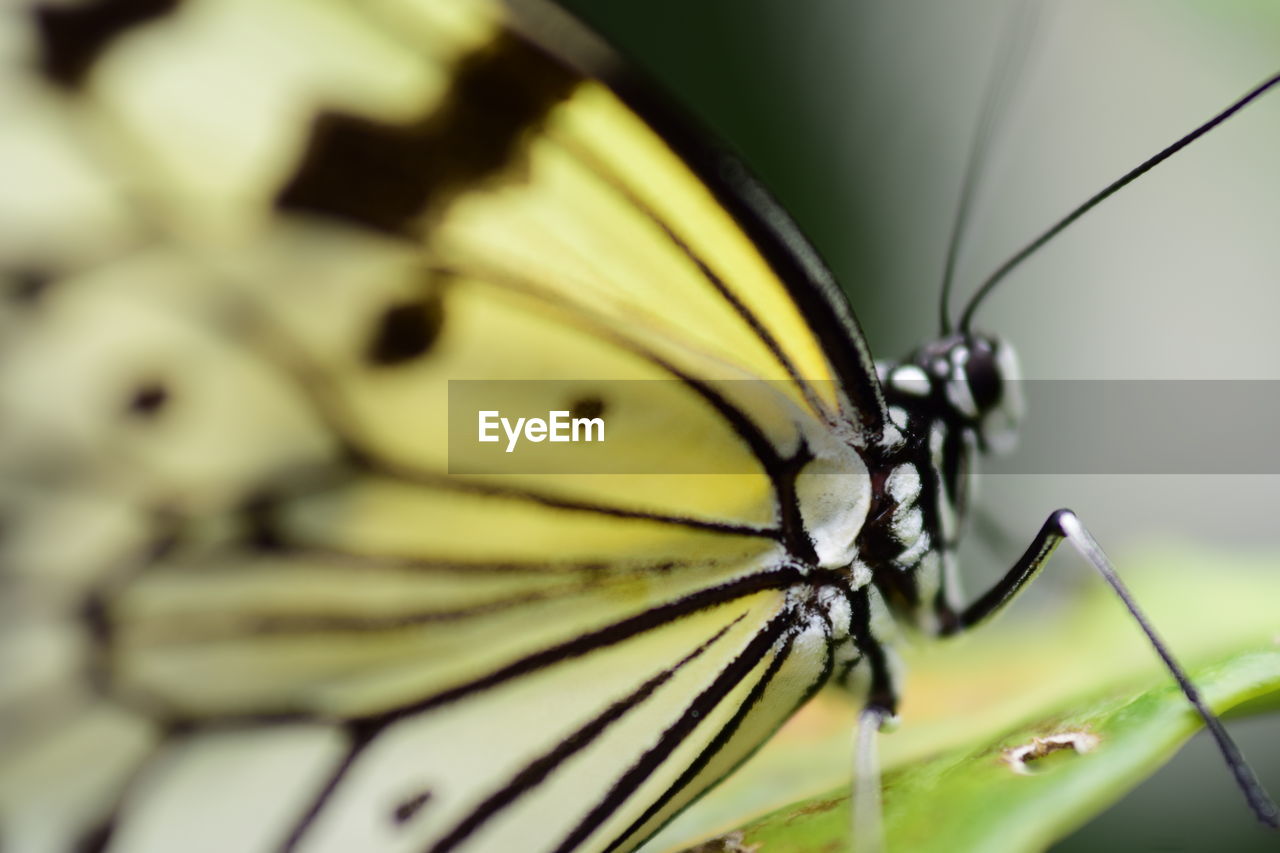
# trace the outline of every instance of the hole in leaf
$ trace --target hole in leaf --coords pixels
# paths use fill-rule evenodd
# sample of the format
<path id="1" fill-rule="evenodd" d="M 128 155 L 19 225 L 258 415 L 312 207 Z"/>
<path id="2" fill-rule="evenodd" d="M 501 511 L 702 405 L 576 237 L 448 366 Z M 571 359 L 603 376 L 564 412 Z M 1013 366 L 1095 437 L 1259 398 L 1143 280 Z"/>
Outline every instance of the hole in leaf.
<path id="1" fill-rule="evenodd" d="M 1077 754 L 1084 754 L 1093 750 L 1101 740 L 1097 735 L 1082 731 L 1056 733 L 1041 737 L 1033 737 L 1030 742 L 1003 750 L 1002 759 L 1016 773 L 1023 775 L 1030 775 L 1038 771 L 1031 764 L 1051 754 L 1070 749 Z"/>

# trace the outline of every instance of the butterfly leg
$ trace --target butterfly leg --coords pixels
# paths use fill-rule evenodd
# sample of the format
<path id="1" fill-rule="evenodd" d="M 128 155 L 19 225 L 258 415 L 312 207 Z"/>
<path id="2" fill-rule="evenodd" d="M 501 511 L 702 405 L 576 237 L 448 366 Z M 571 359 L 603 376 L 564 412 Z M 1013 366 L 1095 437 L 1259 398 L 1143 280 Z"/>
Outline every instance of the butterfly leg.
<path id="1" fill-rule="evenodd" d="M 870 597 L 865 590 L 850 599 L 852 617 L 850 626 L 855 646 L 861 655 L 857 658 L 867 677 L 864 705 L 859 715 L 855 735 L 851 817 L 853 822 L 850 836 L 854 853 L 881 853 L 885 849 L 881 810 L 880 770 L 878 752 L 878 733 L 896 727 L 898 720 L 896 713 L 899 692 L 889 652 L 875 636 L 871 626 L 873 609 Z"/>
<path id="2" fill-rule="evenodd" d="M 1039 571 L 1059 544 L 1065 540 L 1097 571 L 1116 593 L 1139 625 L 1188 700 L 1205 722 L 1251 808 L 1260 821 L 1274 828 L 1280 828 L 1280 810 L 1266 792 L 1217 717 L 1204 701 L 1199 691 L 1170 652 L 1115 571 L 1108 557 L 1074 512 L 1062 508 L 1050 515 L 1029 547 L 1002 578 L 968 607 L 957 613 L 952 611 L 942 613 L 943 634 L 954 634 L 970 628 L 1001 610 Z"/>
<path id="3" fill-rule="evenodd" d="M 894 715 L 887 709 L 873 704 L 867 706 L 860 712 L 855 735 L 855 743 L 851 838 L 853 853 L 881 853 L 884 849 L 879 760 L 877 746 L 878 733 Z"/>

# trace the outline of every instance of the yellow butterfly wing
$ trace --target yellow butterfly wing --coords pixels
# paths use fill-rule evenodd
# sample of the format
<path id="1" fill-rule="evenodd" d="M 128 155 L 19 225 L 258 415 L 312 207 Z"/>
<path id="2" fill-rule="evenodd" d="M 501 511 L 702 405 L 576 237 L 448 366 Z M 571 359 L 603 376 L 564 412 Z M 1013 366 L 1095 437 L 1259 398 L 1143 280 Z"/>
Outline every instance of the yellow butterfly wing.
<path id="1" fill-rule="evenodd" d="M 0 206 L 0 268 L 9 278 L 0 379 L 5 673 L 0 689 L 0 834 L 6 850 L 541 850 L 629 850 L 742 760 L 827 678 L 848 634 L 811 576 L 849 565 L 871 487 L 855 448 L 884 420 L 874 376 L 851 319 L 802 242 L 731 163 L 682 134 L 588 35 L 544 6 L 478 3 L 194 0 L 110 16 L 107 3 L 4 12 L 6 126 L 0 130 L 0 182 L 15 189 Z M 513 404 L 599 412 L 611 429 L 588 474 L 562 468 L 570 450 L 523 471 L 470 440 L 471 397 L 496 388 Z M 726 176 L 714 191 L 686 163 L 704 174 Z"/>

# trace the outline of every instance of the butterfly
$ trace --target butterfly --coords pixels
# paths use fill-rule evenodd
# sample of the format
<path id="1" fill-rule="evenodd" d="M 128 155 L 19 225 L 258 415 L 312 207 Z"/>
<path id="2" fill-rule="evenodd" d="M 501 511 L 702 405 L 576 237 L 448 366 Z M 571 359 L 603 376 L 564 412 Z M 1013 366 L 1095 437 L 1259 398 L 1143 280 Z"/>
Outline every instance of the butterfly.
<path id="1" fill-rule="evenodd" d="M 961 330 L 878 372 L 853 314 L 820 260 L 759 184 L 666 105 L 594 36 L 547 3 L 377 2 L 99 2 L 6 9 L 4 184 L 0 268 L 7 279 L 0 398 L 3 413 L 4 651 L 15 660 L 0 691 L 0 832 L 5 850 L 631 850 L 743 761 L 822 685 L 840 683 L 866 696 L 871 727 L 893 714 L 899 677 L 893 647 L 899 621 L 944 634 L 981 620 L 1032 574 L 1056 538 L 1088 536 L 1059 516 L 1009 581 L 967 608 L 957 597 L 954 551 L 967 503 L 965 471 L 980 450 L 1002 444 L 1019 418 L 1014 354 L 1002 340 Z M 566 468 L 572 446 L 521 467 L 469 430 L 486 411 L 501 409 L 603 423 L 588 468 Z"/>

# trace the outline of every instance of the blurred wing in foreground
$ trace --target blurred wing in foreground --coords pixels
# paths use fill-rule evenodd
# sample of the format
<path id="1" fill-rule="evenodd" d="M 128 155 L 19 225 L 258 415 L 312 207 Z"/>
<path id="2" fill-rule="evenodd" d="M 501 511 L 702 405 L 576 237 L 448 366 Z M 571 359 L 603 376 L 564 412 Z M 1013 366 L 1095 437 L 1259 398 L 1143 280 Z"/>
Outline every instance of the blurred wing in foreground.
<path id="1" fill-rule="evenodd" d="M 812 607 L 807 570 L 847 563 L 871 488 L 854 446 L 883 415 L 863 347 L 821 286 L 790 292 L 776 270 L 794 247 L 744 207 L 735 218 L 669 147 L 593 74 L 609 75 L 610 55 L 539 7 L 516 23 L 484 2 L 211 2 L 132 4 L 106 1 L 5 9 L 0 30 L 0 271 L 7 295 L 0 309 L 0 843 L 7 850 L 389 850 L 630 849 L 746 756 L 825 680 L 848 629 Z M 607 453 L 658 473 L 450 475 L 448 380 L 564 380 L 564 408 L 644 423 L 611 437 Z"/>

